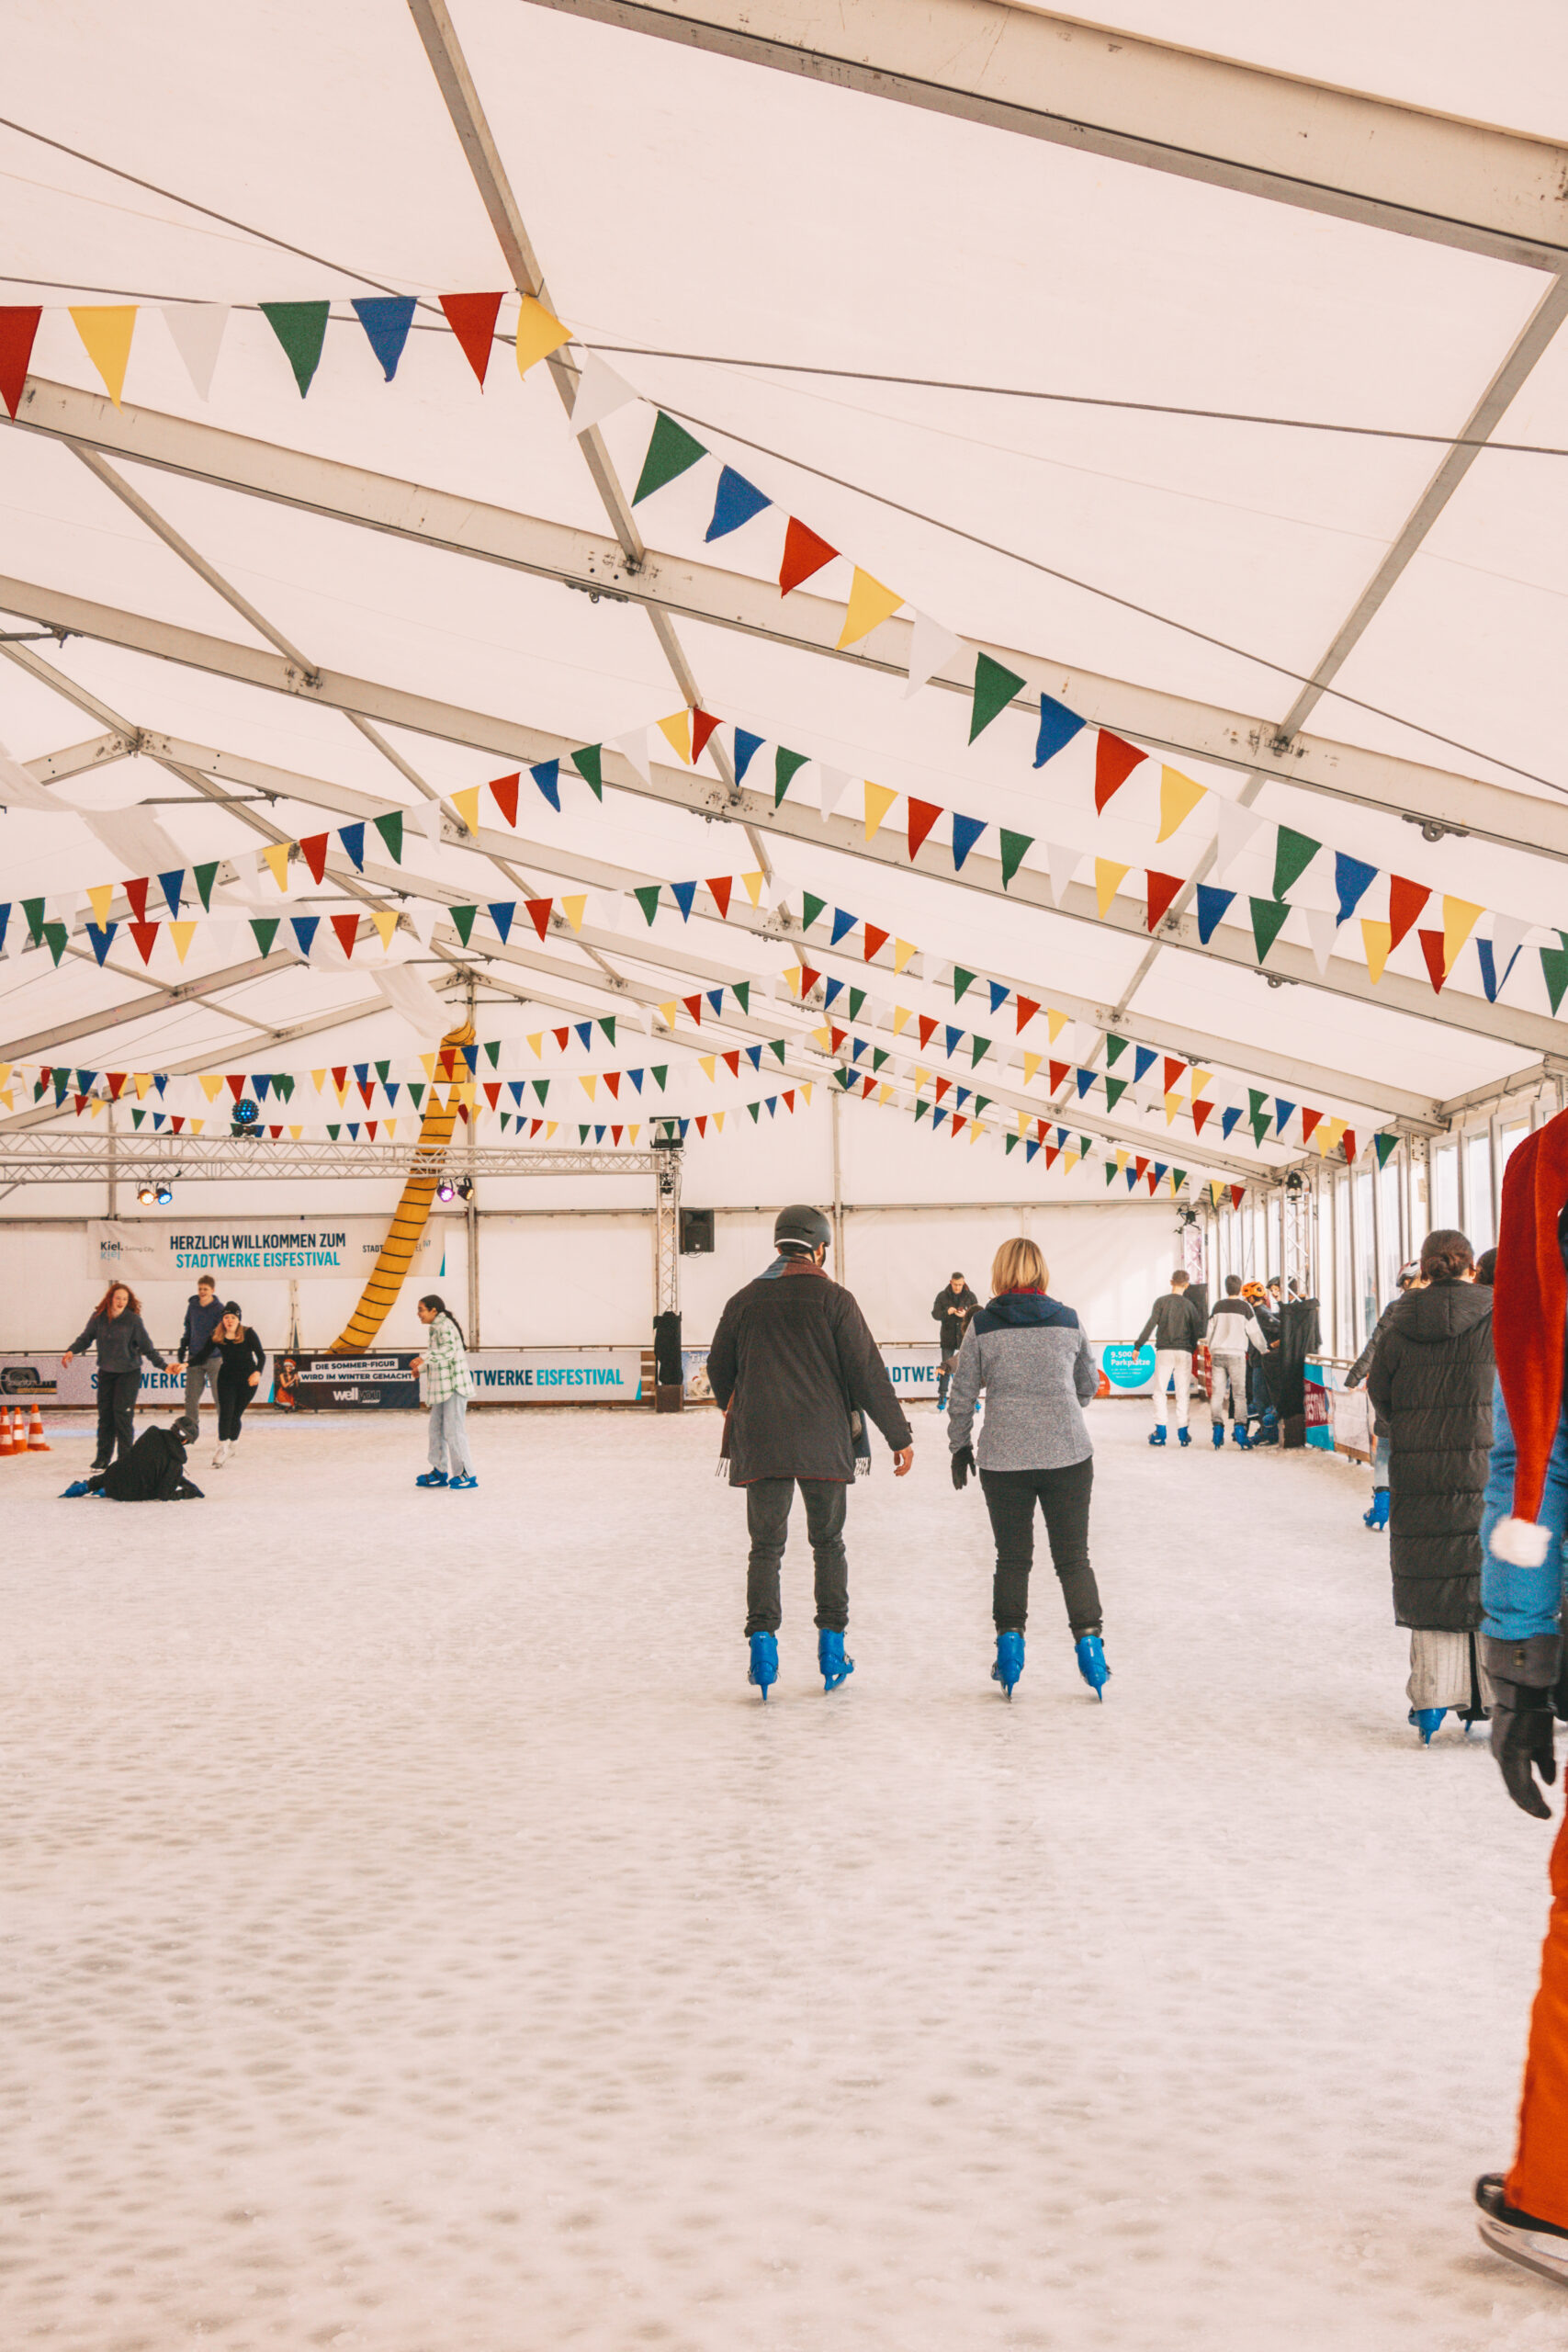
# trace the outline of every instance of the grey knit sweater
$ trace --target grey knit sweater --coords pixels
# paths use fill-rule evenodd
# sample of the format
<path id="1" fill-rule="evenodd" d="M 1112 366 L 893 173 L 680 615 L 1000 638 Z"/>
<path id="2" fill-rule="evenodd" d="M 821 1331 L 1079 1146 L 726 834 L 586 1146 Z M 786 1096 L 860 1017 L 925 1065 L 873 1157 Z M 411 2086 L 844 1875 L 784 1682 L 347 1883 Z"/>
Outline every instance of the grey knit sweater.
<path id="1" fill-rule="evenodd" d="M 1089 1342 L 1075 1312 L 1042 1293 L 1010 1293 L 991 1301 L 974 1317 L 960 1349 L 950 1394 L 948 1422 L 950 1450 L 954 1453 L 970 1443 L 977 1398 L 983 1388 L 987 1404 L 976 1454 L 979 1468 L 996 1471 L 1063 1468 L 1089 1458 L 1094 1452 L 1081 1408 L 1097 1393 L 1098 1374 Z"/>

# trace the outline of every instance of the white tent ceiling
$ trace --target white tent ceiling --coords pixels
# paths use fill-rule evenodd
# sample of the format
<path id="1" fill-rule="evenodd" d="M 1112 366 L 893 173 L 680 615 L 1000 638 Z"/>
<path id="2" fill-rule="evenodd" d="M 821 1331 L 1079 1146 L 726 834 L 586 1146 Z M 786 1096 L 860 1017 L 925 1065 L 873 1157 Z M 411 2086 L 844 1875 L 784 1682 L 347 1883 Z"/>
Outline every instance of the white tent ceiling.
<path id="1" fill-rule="evenodd" d="M 1336 903 L 1320 857 L 1260 977 L 1244 906 L 1272 890 L 1272 845 L 1224 877 L 1240 895 L 1209 951 L 1142 935 L 1142 869 L 1199 876 L 1223 797 L 1431 888 L 1555 936 L 1568 837 L 1554 660 L 1568 579 L 1568 458 L 1488 448 L 1465 469 L 1438 443 L 1173 415 L 1176 405 L 1456 436 L 1527 338 L 1489 431 L 1496 440 L 1568 448 L 1568 356 L 1551 270 L 801 78 L 524 0 L 457 0 L 452 26 L 555 309 L 645 396 L 607 421 L 604 447 L 629 493 L 659 401 L 775 501 L 755 523 L 705 548 L 716 467 L 706 460 L 636 510 L 648 546 L 734 579 L 702 610 L 763 615 L 769 634 L 682 616 L 678 639 L 705 708 L 853 776 L 835 834 L 810 780 L 747 833 L 691 812 L 723 786 L 690 778 L 654 733 L 661 797 L 625 788 L 522 803 L 511 879 L 471 847 L 412 839 L 404 883 L 448 899 L 570 891 L 592 865 L 641 882 L 773 866 L 775 901 L 815 892 L 927 950 L 923 980 L 869 975 L 876 997 L 966 1023 L 935 977 L 954 959 L 1080 1015 L 1055 1053 L 1092 1063 L 1106 1023 L 1214 1068 L 1232 1100 L 1250 1082 L 1312 1098 L 1360 1134 L 1542 1064 L 1557 1032 L 1533 944 L 1491 1006 L 1472 943 L 1436 997 L 1413 931 L 1374 989 L 1355 920 L 1319 978 L 1306 919 Z M 609 539 L 605 512 L 545 364 L 521 380 L 499 345 L 482 397 L 434 300 L 509 282 L 502 247 L 405 0 L 202 9 L 153 0 L 135 13 L 21 5 L 7 18 L 5 301 L 45 304 L 19 427 L 0 429 L 6 628 L 70 619 L 85 633 L 13 650 L 0 671 L 0 737 L 58 798 L 92 811 L 145 803 L 185 862 L 235 856 L 375 808 L 465 790 L 534 752 L 641 729 L 687 699 L 645 611 L 451 548 L 451 510 L 404 498 L 396 533 L 355 524 L 366 473 L 440 492 L 508 515 Z M 15 921 L 0 974 L 0 1054 L 140 1068 L 282 1067 L 408 1050 L 370 971 L 291 964 L 175 1004 L 166 990 L 248 961 L 200 930 L 186 959 L 27 949 Z M 1223 6 L 1151 5 L 1120 11 L 1128 30 L 1540 134 L 1553 17 L 1495 11 L 1479 65 L 1459 10 L 1424 12 L 1418 57 L 1404 10 L 1316 11 L 1294 38 Z M 1096 816 L 1089 731 L 1037 772 L 1028 713 L 1010 710 L 971 749 L 967 695 L 905 691 L 897 623 L 844 661 L 806 648 L 810 597 L 848 594 L 845 563 L 781 605 L 773 582 L 789 513 L 965 639 L 1022 654 L 1031 693 L 1100 684 L 1090 717 L 1152 743 L 1157 755 Z M 699 915 L 587 946 L 568 933 L 479 967 L 533 1002 L 601 1012 L 792 963 L 773 939 Z M 141 311 L 117 416 L 64 306 L 117 300 L 234 304 L 209 402 L 198 400 L 157 311 Z M 899 809 L 869 849 L 859 822 L 862 777 L 1036 838 L 1013 898 L 998 895 L 993 831 L 963 876 L 908 869 Z M 13 808 L 0 820 L 1 899 L 78 892 L 143 871 L 78 820 Z M 1365 623 L 1304 724 L 1317 790 L 1281 781 L 1265 746 L 1353 615 Z M 256 302 L 333 298 L 323 361 L 304 401 Z M 425 303 L 390 386 L 347 305 L 380 288 Z M 48 755 L 123 726 L 184 747 L 171 766 L 124 757 L 55 781 Z M 265 875 L 227 894 L 235 915 L 355 904 L 296 866 L 287 903 Z M 1222 764 L 1217 733 L 1151 727 L 1156 697 L 1262 722 Z M 1195 1169 L 1274 1170 L 1300 1148 L 1204 1139 L 1176 1130 Z M 1160 749 L 1212 795 L 1156 846 Z M 254 681 L 280 643 L 344 692 L 276 692 Z M 340 797 L 254 798 L 235 762 L 296 772 Z M 1052 910 L 1045 843 L 1084 853 L 1072 912 Z M 1061 391 L 1160 413 L 921 387 L 897 378 Z M 330 461 L 315 513 L 288 503 L 288 452 Z M 808 1068 L 807 1020 L 770 1012 L 716 1033 L 726 1046 L 791 1028 Z M 1098 1130 L 1160 1143 L 1167 1123 L 1129 1098 Z M 1110 922 L 1087 887 L 1096 856 L 1133 869 Z M 235 489 L 228 436 L 245 436 L 274 496 Z M 1423 840 L 1418 820 L 1461 807 L 1471 836 Z M 1408 557 L 1369 618 L 1364 594 L 1396 546 Z M 186 472 L 125 456 L 155 441 Z M 1405 530 L 1436 478 L 1429 528 Z M 144 1017 L 92 1025 L 148 995 Z"/>

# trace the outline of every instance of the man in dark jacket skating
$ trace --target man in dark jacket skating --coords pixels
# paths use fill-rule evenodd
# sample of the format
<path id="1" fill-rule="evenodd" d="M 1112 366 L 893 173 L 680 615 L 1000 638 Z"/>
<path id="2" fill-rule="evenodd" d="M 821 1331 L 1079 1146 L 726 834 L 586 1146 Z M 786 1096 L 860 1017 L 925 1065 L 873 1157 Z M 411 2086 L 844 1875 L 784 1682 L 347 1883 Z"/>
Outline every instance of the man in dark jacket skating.
<path id="1" fill-rule="evenodd" d="M 856 1474 L 856 1440 L 863 1417 L 874 1421 L 895 1453 L 895 1476 L 906 1476 L 912 1463 L 912 1436 L 868 1327 L 853 1297 L 824 1274 L 831 1227 L 821 1212 L 805 1205 L 784 1209 L 775 1222 L 773 1244 L 786 1263 L 777 1279 L 765 1275 L 733 1295 L 725 1306 L 709 1351 L 706 1373 L 726 1417 L 725 1443 L 731 1486 L 746 1487 L 750 1544 L 747 1630 L 750 1649 L 750 1679 L 766 1694 L 777 1676 L 777 1634 L 781 1622 L 780 1571 L 795 1485 L 799 1481 L 813 1554 L 819 1666 L 827 1690 L 837 1689 L 854 1668 L 842 1645 L 848 1621 L 847 1563 L 843 1541 L 848 1489 Z"/>
<path id="2" fill-rule="evenodd" d="M 213 1343 L 225 1309 L 218 1297 L 215 1278 L 208 1272 L 198 1276 L 197 1292 L 188 1298 L 178 1351 L 178 1361 L 186 1369 L 183 1420 L 189 1424 L 191 1443 L 199 1430 L 198 1413 L 203 1386 L 209 1385 L 216 1398 L 218 1374 L 222 1361 Z"/>
<path id="3" fill-rule="evenodd" d="M 955 1272 L 933 1302 L 931 1316 L 940 1325 L 940 1364 L 937 1399 L 939 1411 L 945 1408 L 948 1385 L 969 1321 L 979 1303 L 961 1272 Z"/>
<path id="4" fill-rule="evenodd" d="M 1155 1338 L 1156 1356 L 1154 1396 L 1156 1423 L 1148 1442 L 1163 1446 L 1166 1442 L 1166 1398 L 1168 1384 L 1174 1384 L 1178 1437 L 1183 1447 L 1190 1443 L 1189 1415 L 1192 1352 L 1203 1336 L 1203 1322 L 1195 1303 L 1188 1297 L 1189 1277 L 1179 1269 L 1172 1273 L 1169 1291 L 1156 1300 L 1134 1347 L 1141 1348 L 1152 1332 Z"/>

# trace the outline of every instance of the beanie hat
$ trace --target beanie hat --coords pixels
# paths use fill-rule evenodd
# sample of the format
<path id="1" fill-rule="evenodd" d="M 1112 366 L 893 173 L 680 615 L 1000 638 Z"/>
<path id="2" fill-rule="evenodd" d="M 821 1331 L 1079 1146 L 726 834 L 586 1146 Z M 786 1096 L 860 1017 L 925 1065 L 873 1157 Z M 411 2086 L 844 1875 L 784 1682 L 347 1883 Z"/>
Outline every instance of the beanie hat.
<path id="1" fill-rule="evenodd" d="M 1538 1517 L 1562 1402 L 1568 1283 L 1559 1236 L 1559 1219 L 1568 1202 L 1568 1112 L 1563 1112 L 1519 1143 L 1510 1157 L 1504 1177 L 1495 1283 L 1494 1336 L 1497 1374 L 1517 1449 L 1511 1516 L 1499 1521 L 1491 1535 L 1491 1550 L 1497 1559 L 1518 1566 L 1538 1566 L 1546 1559 L 1552 1536 Z"/>

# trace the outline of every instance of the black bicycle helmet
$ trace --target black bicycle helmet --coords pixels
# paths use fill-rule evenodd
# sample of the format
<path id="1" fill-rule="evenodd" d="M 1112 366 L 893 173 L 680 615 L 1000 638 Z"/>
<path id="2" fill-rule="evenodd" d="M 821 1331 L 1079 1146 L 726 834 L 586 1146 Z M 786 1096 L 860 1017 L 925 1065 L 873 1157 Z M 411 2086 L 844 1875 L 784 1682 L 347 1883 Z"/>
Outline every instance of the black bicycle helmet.
<path id="1" fill-rule="evenodd" d="M 819 1247 L 831 1247 L 831 1229 L 829 1219 L 820 1210 L 807 1204 L 795 1204 L 781 1211 L 775 1220 L 773 1238 L 775 1249 L 794 1253 L 811 1254 Z"/>

